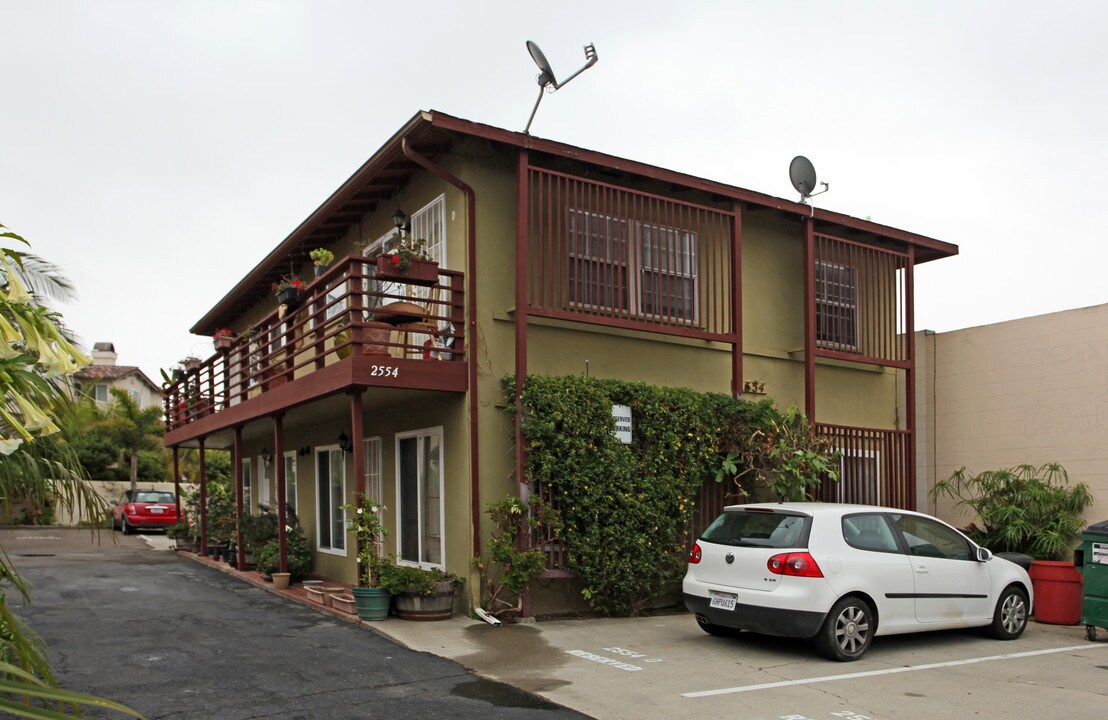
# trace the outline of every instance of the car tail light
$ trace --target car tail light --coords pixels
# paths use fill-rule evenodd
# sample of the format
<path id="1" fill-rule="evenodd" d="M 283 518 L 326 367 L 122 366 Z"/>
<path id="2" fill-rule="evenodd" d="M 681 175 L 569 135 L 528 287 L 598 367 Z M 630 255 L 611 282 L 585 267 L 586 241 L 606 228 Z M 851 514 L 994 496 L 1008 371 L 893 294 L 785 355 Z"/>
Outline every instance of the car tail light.
<path id="1" fill-rule="evenodd" d="M 807 552 L 794 552 L 774 555 L 768 560 L 767 565 L 770 572 L 779 575 L 805 577 L 824 577 L 814 558 Z"/>
<path id="2" fill-rule="evenodd" d="M 689 555 L 688 562 L 690 564 L 699 564 L 701 560 L 702 556 L 702 551 L 698 543 L 694 543 Z"/>

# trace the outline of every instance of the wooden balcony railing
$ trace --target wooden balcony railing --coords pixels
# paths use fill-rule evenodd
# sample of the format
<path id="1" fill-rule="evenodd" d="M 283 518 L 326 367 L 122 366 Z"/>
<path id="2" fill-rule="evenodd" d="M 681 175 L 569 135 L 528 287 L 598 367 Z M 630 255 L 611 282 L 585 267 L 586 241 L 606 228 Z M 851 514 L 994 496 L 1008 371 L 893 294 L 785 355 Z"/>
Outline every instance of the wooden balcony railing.
<path id="1" fill-rule="evenodd" d="M 866 504 L 914 510 L 914 458 L 910 457 L 911 434 L 906 431 L 854 427 L 816 423 L 816 432 L 832 441 L 833 446 L 841 452 L 839 483 L 823 481 L 816 493 L 818 499 L 825 502 L 840 502 Z"/>
<path id="2" fill-rule="evenodd" d="M 465 362 L 463 274 L 439 268 L 437 280 L 419 284 L 378 274 L 374 263 L 362 257 L 351 257 L 337 263 L 302 289 L 296 303 L 281 313 L 275 297 L 273 311 L 254 326 L 230 340 L 227 346 L 164 388 L 167 432 L 237 405 L 283 385 L 347 358 L 368 358 L 388 372 L 400 362 L 419 361 Z"/>
<path id="3" fill-rule="evenodd" d="M 736 326 L 731 307 L 735 213 L 531 166 L 529 172 L 527 297 L 530 314 L 682 336 L 728 341 Z"/>

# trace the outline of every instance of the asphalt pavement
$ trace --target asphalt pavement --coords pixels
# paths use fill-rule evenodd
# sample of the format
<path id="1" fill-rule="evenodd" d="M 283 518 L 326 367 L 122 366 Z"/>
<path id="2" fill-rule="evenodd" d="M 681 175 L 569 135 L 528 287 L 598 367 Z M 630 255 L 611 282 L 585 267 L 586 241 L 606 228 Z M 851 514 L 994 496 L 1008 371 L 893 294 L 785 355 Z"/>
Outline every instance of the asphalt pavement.
<path id="1" fill-rule="evenodd" d="M 529 693 L 473 675 L 457 662 L 401 647 L 364 626 L 346 622 L 290 602 L 206 566 L 151 547 L 142 537 L 55 528 L 0 530 L 0 543 L 32 587 L 31 603 L 25 606 L 9 591 L 9 604 L 47 644 L 57 679 L 64 687 L 111 698 L 154 718 L 235 720 L 249 718 L 317 719 L 374 718 L 484 718 L 560 720 L 582 716 Z"/>

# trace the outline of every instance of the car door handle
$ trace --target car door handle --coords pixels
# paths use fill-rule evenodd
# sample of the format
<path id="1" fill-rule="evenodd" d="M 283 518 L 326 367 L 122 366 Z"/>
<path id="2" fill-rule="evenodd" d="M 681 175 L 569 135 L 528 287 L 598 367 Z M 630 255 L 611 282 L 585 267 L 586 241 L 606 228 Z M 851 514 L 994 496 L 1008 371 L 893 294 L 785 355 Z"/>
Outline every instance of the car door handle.
<path id="1" fill-rule="evenodd" d="M 929 572 L 925 565 L 917 565 L 915 568 L 915 572 L 918 574 L 928 574 Z"/>

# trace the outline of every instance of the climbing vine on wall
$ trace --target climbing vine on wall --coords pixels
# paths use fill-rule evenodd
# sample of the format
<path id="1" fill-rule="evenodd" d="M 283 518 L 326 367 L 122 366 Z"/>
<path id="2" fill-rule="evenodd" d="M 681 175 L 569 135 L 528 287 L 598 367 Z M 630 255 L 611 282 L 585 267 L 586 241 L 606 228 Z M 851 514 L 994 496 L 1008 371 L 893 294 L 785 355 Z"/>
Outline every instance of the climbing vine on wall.
<path id="1" fill-rule="evenodd" d="M 523 395 L 523 435 L 526 446 L 526 474 L 532 483 L 552 490 L 564 524 L 562 531 L 569 550 L 568 563 L 584 581 L 583 595 L 596 609 L 619 614 L 635 614 L 682 574 L 694 502 L 704 481 L 738 482 L 743 493 L 777 475 L 770 451 L 779 447 L 783 418 L 770 401 L 744 402 L 725 395 L 621 381 L 579 377 L 528 376 Z M 632 444 L 626 445 L 614 437 L 613 403 L 630 406 L 633 419 Z M 823 452 L 809 432 L 796 435 L 806 452 Z M 514 413 L 514 377 L 503 380 L 510 413 Z"/>

